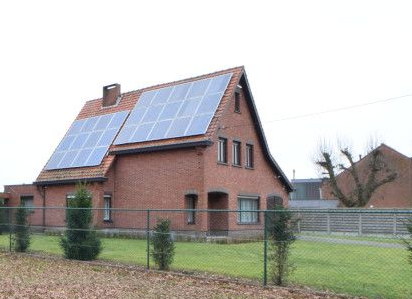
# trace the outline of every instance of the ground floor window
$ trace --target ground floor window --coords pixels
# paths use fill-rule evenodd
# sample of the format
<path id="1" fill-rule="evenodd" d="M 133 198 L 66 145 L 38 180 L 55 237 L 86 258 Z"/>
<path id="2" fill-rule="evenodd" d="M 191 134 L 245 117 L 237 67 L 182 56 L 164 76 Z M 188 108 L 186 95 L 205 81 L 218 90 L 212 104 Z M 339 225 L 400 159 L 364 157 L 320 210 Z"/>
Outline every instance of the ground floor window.
<path id="1" fill-rule="evenodd" d="M 189 195 L 191 196 L 186 196 L 186 208 L 189 209 L 193 210 L 196 209 L 196 204 L 197 196 L 193 195 Z M 195 224 L 195 211 L 187 211 L 187 223 L 190 224 Z"/>
<path id="2" fill-rule="evenodd" d="M 259 221 L 259 212 L 257 211 L 252 211 L 254 210 L 258 210 L 259 208 L 259 198 L 253 197 L 255 198 L 245 197 L 239 197 L 238 200 L 238 222 L 243 224 L 252 223 L 258 223 Z"/>
<path id="3" fill-rule="evenodd" d="M 34 212 L 34 208 L 33 210 L 34 205 L 34 201 L 33 196 L 21 196 L 21 205 L 25 207 L 25 209 L 26 207 L 28 212 Z"/>
<path id="4" fill-rule="evenodd" d="M 104 216 L 103 220 L 106 221 L 111 221 L 111 195 L 104 195 Z"/>

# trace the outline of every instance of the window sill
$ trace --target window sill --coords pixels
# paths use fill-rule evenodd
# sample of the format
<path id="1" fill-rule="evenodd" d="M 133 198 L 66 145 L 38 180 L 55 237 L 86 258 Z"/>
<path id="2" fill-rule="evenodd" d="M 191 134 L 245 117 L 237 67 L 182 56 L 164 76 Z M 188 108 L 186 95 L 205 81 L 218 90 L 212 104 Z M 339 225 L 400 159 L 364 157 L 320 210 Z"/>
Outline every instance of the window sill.
<path id="1" fill-rule="evenodd" d="M 239 111 L 234 110 L 234 113 L 241 114 L 241 113 L 240 109 Z"/>
<path id="2" fill-rule="evenodd" d="M 217 164 L 221 165 L 228 166 L 228 163 L 226 162 L 227 163 L 218 161 Z"/>
<path id="3" fill-rule="evenodd" d="M 187 225 L 195 225 L 195 222 L 188 222 Z"/>
<path id="4" fill-rule="evenodd" d="M 242 168 L 243 168 L 242 165 L 232 164 L 233 167 Z"/>
<path id="5" fill-rule="evenodd" d="M 113 223 L 113 221 L 111 220 L 103 220 L 103 223 Z"/>
<path id="6" fill-rule="evenodd" d="M 258 222 L 237 222 L 237 225 L 259 225 L 261 224 L 259 220 Z"/>
<path id="7" fill-rule="evenodd" d="M 256 168 L 252 167 L 245 166 L 245 169 L 254 170 Z"/>

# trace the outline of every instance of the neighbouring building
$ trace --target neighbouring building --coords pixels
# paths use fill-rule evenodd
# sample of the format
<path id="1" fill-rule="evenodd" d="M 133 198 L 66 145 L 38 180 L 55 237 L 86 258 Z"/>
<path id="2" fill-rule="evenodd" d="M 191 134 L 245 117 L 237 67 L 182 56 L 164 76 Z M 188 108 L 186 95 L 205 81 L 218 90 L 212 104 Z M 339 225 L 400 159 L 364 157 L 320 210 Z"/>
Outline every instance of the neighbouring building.
<path id="1" fill-rule="evenodd" d="M 408 157 L 385 144 L 381 144 L 377 149 L 381 151 L 383 161 L 390 170 L 397 173 L 396 179 L 392 182 L 385 184 L 378 188 L 365 208 L 412 208 L 412 158 Z M 347 171 L 342 171 L 337 177 L 338 187 L 339 185 L 346 195 L 350 190 L 353 190 L 354 180 Z M 361 174 L 368 171 L 368 164 L 371 157 L 370 153 L 361 159 L 355 164 Z M 325 198 L 332 199 L 335 197 L 331 194 L 331 188 L 326 181 L 322 188 L 322 193 Z M 368 175 L 361 175 L 361 179 L 364 180 Z"/>
<path id="2" fill-rule="evenodd" d="M 65 207 L 68 199 L 74 195 L 76 182 L 87 182 L 92 196 L 93 207 L 103 208 L 94 214 L 94 224 L 101 229 L 146 227 L 146 216 L 139 217 L 134 213 L 111 213 L 111 209 L 219 209 L 262 210 L 273 207 L 275 201 L 287 206 L 292 185 L 270 153 L 253 99 L 244 68 L 238 67 L 231 69 L 129 92 L 121 93 L 119 83 L 103 87 L 103 98 L 87 101 L 53 154 L 33 184 L 5 186 L 5 191 L 1 196 L 6 198 L 8 206 L 16 206 L 23 202 L 26 206 L 45 207 Z M 210 233 L 244 229 L 250 230 L 262 228 L 263 220 L 256 212 L 232 213 L 193 213 L 173 217 L 172 229 L 200 231 Z M 49 227 L 64 226 L 64 211 L 52 209 L 36 210 L 30 216 L 31 224 Z"/>
<path id="3" fill-rule="evenodd" d="M 294 190 L 290 194 L 289 208 L 336 208 L 338 205 L 338 201 L 329 199 L 330 200 L 325 200 L 322 195 L 322 187 L 324 179 L 318 178 L 312 178 L 308 179 L 292 179 L 291 182 L 293 186 Z"/>

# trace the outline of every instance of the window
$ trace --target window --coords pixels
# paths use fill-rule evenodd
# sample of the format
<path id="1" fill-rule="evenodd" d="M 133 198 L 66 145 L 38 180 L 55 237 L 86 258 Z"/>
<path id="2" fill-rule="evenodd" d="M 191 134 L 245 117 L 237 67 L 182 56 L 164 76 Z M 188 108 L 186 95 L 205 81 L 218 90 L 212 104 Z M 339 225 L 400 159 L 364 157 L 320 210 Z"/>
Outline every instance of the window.
<path id="1" fill-rule="evenodd" d="M 241 164 L 241 143 L 237 141 L 234 141 L 233 144 L 233 165 L 240 166 Z"/>
<path id="2" fill-rule="evenodd" d="M 21 199 L 21 203 L 26 209 L 27 207 L 27 211 L 33 213 L 34 211 L 33 207 L 34 205 L 33 201 L 33 196 L 22 196 Z"/>
<path id="3" fill-rule="evenodd" d="M 218 141 L 218 162 L 225 163 L 227 163 L 227 139 L 225 138 L 219 138 Z"/>
<path id="4" fill-rule="evenodd" d="M 106 221 L 111 221 L 111 195 L 104 195 L 104 216 L 103 220 Z"/>
<path id="5" fill-rule="evenodd" d="M 238 197 L 238 210 L 240 210 L 238 214 L 238 222 L 241 223 L 258 223 L 259 221 L 259 213 L 256 211 L 250 211 L 253 210 L 258 210 L 259 208 L 259 198 L 242 197 Z"/>
<path id="6" fill-rule="evenodd" d="M 67 194 L 66 197 L 66 207 L 69 207 L 69 201 L 75 198 L 75 195 L 73 194 Z"/>
<path id="7" fill-rule="evenodd" d="M 238 92 L 235 92 L 235 105 L 234 112 L 239 113 L 240 113 L 240 92 L 236 91 Z"/>
<path id="8" fill-rule="evenodd" d="M 190 195 L 192 196 L 187 196 L 186 199 L 187 209 L 196 209 L 196 196 L 194 195 Z M 195 224 L 195 211 L 188 211 L 187 214 L 187 223 L 190 224 Z"/>
<path id="9" fill-rule="evenodd" d="M 253 151 L 253 146 L 254 145 L 248 144 L 246 146 L 246 167 L 251 168 L 255 167 L 254 166 Z"/>

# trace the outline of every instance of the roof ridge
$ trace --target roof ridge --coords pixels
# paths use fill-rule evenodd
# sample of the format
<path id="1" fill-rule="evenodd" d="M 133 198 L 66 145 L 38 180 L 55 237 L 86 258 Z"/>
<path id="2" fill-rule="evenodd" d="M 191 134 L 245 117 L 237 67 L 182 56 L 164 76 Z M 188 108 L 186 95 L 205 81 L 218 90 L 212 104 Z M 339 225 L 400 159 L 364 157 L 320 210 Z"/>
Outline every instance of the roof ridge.
<path id="1" fill-rule="evenodd" d="M 195 76 L 190 77 L 173 81 L 161 83 L 129 91 L 121 93 L 121 96 L 127 96 L 125 95 L 135 94 L 141 91 L 150 89 L 154 89 L 167 85 L 172 85 L 181 84 L 181 83 L 194 81 L 195 79 L 199 79 L 203 77 L 206 77 L 214 75 L 228 73 L 229 71 L 233 71 L 246 68 L 242 64 L 241 66 L 233 67 L 213 72 Z M 87 100 L 86 103 L 89 102 L 95 101 L 102 100 L 102 97 L 98 98 L 96 98 L 91 100 Z"/>

